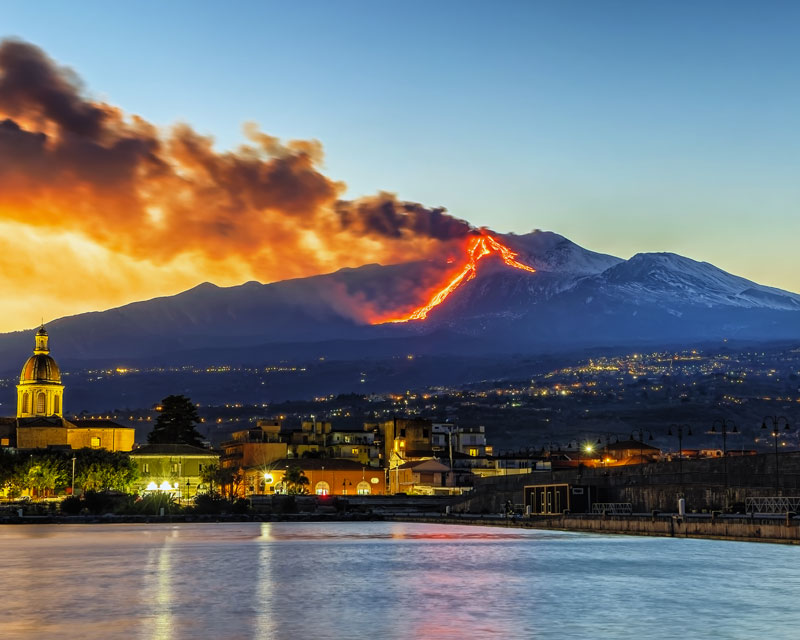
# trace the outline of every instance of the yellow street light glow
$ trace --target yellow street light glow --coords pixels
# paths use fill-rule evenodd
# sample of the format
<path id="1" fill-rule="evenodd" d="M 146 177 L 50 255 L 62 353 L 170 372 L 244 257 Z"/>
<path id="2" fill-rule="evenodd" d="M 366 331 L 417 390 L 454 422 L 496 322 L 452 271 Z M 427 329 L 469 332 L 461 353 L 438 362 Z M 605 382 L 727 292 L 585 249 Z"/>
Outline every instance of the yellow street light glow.
<path id="1" fill-rule="evenodd" d="M 591 444 L 587 444 L 584 446 L 584 450 L 588 453 L 591 453 L 593 450 L 593 445 Z"/>
<path id="2" fill-rule="evenodd" d="M 173 488 L 168 481 L 164 480 L 158 488 L 159 490 L 164 491 L 171 491 Z"/>
<path id="3" fill-rule="evenodd" d="M 147 485 L 146 490 L 149 491 L 154 491 L 158 490 L 158 485 L 154 482 L 152 481 Z"/>
<path id="4" fill-rule="evenodd" d="M 271 473 L 264 473 L 264 479 L 266 484 L 270 484 L 273 483 L 274 479 Z"/>

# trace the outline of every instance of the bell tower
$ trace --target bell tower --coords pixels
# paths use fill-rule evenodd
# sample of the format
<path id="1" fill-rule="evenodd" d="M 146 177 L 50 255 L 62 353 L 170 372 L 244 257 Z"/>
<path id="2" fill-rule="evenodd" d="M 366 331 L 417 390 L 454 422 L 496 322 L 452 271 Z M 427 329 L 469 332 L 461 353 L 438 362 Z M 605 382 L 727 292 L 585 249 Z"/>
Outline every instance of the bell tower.
<path id="1" fill-rule="evenodd" d="M 17 418 L 48 417 L 54 416 L 63 417 L 63 397 L 64 387 L 61 383 L 60 371 L 55 361 L 49 354 L 49 335 L 42 324 L 35 336 L 34 354 L 28 359 L 23 367 L 17 387 L 18 396 L 17 407 Z"/>

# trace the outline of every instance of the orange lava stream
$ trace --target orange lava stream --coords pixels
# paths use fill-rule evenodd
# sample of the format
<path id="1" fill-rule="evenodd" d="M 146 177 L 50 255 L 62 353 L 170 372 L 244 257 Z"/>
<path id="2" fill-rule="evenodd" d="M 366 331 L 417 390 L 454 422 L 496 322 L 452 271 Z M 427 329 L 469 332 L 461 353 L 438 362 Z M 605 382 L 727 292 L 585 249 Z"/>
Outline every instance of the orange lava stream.
<path id="1" fill-rule="evenodd" d="M 491 236 L 482 235 L 470 240 L 467 250 L 468 260 L 462 271 L 450 280 L 445 286 L 432 296 L 426 304 L 418 308 L 407 316 L 391 319 L 382 320 L 376 323 L 398 323 L 425 319 L 430 311 L 444 301 L 449 295 L 463 284 L 476 277 L 477 273 L 477 264 L 484 257 L 493 253 L 498 254 L 504 263 L 512 267 L 534 273 L 536 270 L 515 260 L 517 254 Z"/>

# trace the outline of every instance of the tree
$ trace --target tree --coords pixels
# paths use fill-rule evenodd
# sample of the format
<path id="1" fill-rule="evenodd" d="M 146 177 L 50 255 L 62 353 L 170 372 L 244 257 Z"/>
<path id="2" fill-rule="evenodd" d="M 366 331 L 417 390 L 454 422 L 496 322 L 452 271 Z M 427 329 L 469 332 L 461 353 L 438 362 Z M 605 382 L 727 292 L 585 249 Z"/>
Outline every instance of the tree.
<path id="1" fill-rule="evenodd" d="M 131 461 L 129 454 L 122 452 L 112 452 L 102 449 L 95 449 L 83 448 L 73 453 L 76 459 L 76 473 L 75 478 L 76 486 L 82 488 L 84 492 L 90 490 L 99 491 L 114 490 L 124 492 L 128 492 L 139 477 L 137 466 Z"/>
<path id="2" fill-rule="evenodd" d="M 307 485 L 309 485 L 309 480 L 300 467 L 296 465 L 288 467 L 284 476 L 283 480 L 286 486 L 286 493 L 292 495 L 308 493 Z"/>
<path id="3" fill-rule="evenodd" d="M 23 487 L 27 489 L 37 497 L 46 497 L 58 487 L 65 487 L 67 480 L 67 476 L 64 461 L 59 459 L 59 457 L 46 454 L 31 454 L 20 470 L 20 476 L 19 480 Z"/>
<path id="4" fill-rule="evenodd" d="M 159 415 L 152 431 L 148 436 L 148 442 L 152 444 L 184 444 L 202 447 L 202 435 L 194 428 L 200 421 L 196 406 L 187 398 L 181 395 L 170 395 L 162 400 L 159 410 Z"/>
<path id="5" fill-rule="evenodd" d="M 201 481 L 209 485 L 209 493 L 216 493 L 218 488 L 220 489 L 220 495 L 232 500 L 238 495 L 243 479 L 243 475 L 239 469 L 228 467 L 220 468 L 217 464 L 212 464 L 205 467 L 201 473 Z"/>
<path id="6" fill-rule="evenodd" d="M 216 493 L 218 488 L 219 466 L 216 464 L 211 464 L 204 466 L 200 473 L 201 482 L 208 486 L 208 493 Z"/>

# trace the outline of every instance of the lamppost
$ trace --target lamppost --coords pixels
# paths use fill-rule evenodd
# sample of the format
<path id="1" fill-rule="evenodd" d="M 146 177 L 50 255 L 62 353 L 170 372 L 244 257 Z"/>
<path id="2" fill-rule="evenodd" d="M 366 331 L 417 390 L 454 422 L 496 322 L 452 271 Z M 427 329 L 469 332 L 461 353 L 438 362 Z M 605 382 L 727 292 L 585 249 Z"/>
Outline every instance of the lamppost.
<path id="1" fill-rule="evenodd" d="M 644 433 L 648 433 L 648 440 L 653 441 L 653 436 L 650 431 L 640 428 L 638 429 L 634 429 L 631 433 L 631 439 L 635 441 L 636 439 L 635 434 L 639 433 L 638 434 L 638 438 L 640 445 L 640 467 L 641 473 L 643 476 L 644 472 L 643 447 L 644 445 Z"/>
<path id="2" fill-rule="evenodd" d="M 608 433 L 603 435 L 599 436 L 596 442 L 596 446 L 604 445 L 602 450 L 603 460 L 603 466 L 605 467 L 607 463 L 608 459 L 608 449 L 610 444 L 612 444 L 611 440 L 612 436 L 614 439 L 614 443 L 619 443 L 619 437 L 614 434 Z"/>
<path id="3" fill-rule="evenodd" d="M 726 491 L 728 487 L 727 460 L 727 448 L 726 441 L 727 443 L 728 425 L 732 426 L 730 433 L 736 434 L 739 433 L 736 425 L 732 420 L 722 419 L 716 419 L 712 425 L 710 433 L 717 433 L 717 427 L 719 424 L 723 439 L 723 454 L 724 476 L 724 483 Z"/>
<path id="4" fill-rule="evenodd" d="M 686 436 L 692 436 L 691 426 L 687 424 L 672 424 L 669 428 L 667 436 L 673 436 L 673 427 L 675 430 L 675 435 L 677 435 L 679 443 L 678 457 L 679 463 L 679 478 L 681 487 L 683 486 L 682 463 L 683 456 L 682 451 L 682 442 L 684 435 L 684 427 L 686 430 Z"/>
<path id="5" fill-rule="evenodd" d="M 761 430 L 766 430 L 768 420 L 772 426 L 772 431 L 771 433 L 774 439 L 775 461 L 775 471 L 776 495 L 780 491 L 779 472 L 778 440 L 781 431 L 780 426 L 784 425 L 783 431 L 790 431 L 791 429 L 789 421 L 785 416 L 766 416 L 763 418 Z"/>

